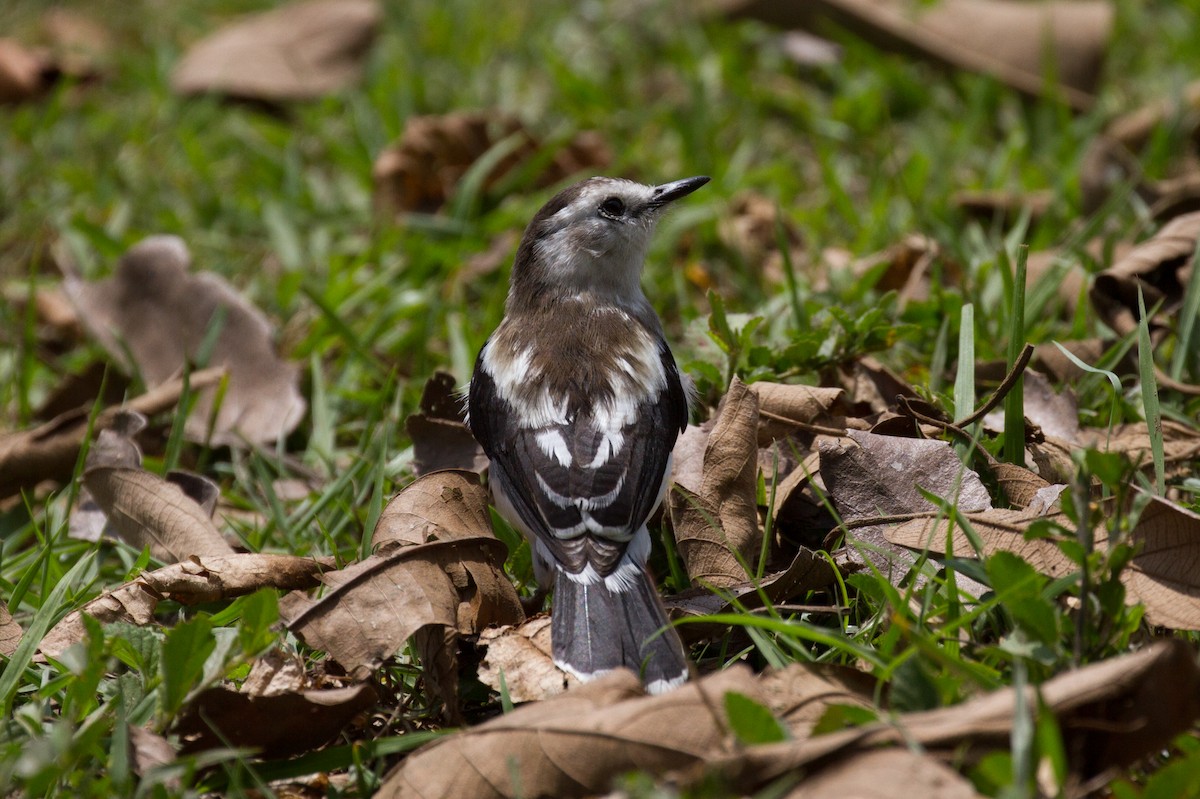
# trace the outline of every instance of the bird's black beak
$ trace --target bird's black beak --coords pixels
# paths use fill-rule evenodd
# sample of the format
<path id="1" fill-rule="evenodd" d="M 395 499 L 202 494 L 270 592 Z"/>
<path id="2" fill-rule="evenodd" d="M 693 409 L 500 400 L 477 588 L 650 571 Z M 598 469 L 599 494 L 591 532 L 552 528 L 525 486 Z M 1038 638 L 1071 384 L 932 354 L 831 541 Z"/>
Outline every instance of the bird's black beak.
<path id="1" fill-rule="evenodd" d="M 656 186 L 653 191 L 653 195 L 648 204 L 649 208 L 659 208 L 673 201 L 683 197 L 693 192 L 710 181 L 710 176 L 695 176 Z"/>

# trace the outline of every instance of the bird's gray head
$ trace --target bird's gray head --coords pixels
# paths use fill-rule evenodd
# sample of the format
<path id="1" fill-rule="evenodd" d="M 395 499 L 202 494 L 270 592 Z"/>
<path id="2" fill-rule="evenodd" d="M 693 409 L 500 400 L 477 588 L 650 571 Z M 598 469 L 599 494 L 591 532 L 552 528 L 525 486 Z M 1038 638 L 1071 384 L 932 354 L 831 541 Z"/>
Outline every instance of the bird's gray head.
<path id="1" fill-rule="evenodd" d="M 620 178 L 593 177 L 563 190 L 541 208 L 527 227 L 516 257 L 509 296 L 509 310 L 564 298 L 589 296 L 604 301 L 630 306 L 642 298 L 640 279 L 644 260 L 655 226 L 664 209 L 673 201 L 687 195 L 710 180 L 702 175 L 652 187 Z"/>

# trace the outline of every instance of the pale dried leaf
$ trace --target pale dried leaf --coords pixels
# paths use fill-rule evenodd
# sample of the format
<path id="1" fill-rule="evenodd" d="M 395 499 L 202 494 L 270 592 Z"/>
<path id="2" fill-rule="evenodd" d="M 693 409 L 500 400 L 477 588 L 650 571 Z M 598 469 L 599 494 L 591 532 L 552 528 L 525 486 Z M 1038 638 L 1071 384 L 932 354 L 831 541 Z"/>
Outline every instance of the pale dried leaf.
<path id="1" fill-rule="evenodd" d="M 0 602 L 0 656 L 9 657 L 15 652 L 23 635 L 23 631 L 20 625 L 12 616 L 8 608 L 7 602 Z"/>
<path id="2" fill-rule="evenodd" d="M 747 577 L 743 564 L 752 562 L 759 552 L 761 538 L 756 505 L 758 397 L 736 378 L 722 402 L 716 422 L 706 443 L 701 490 L 696 494 L 678 486 L 669 495 L 671 519 L 680 554 L 694 586 L 704 583 L 720 586 L 740 582 Z"/>
<path id="3" fill-rule="evenodd" d="M 52 8 L 43 15 L 40 21 L 42 30 L 54 53 L 57 67 L 65 74 L 82 79 L 95 77 L 98 73 L 98 65 L 107 60 L 113 49 L 112 37 L 108 30 L 95 19 L 80 12 L 63 8 Z"/>
<path id="4" fill-rule="evenodd" d="M 389 544 L 413 545 L 458 539 L 494 539 L 488 508 L 488 492 L 481 486 L 478 474 L 468 471 L 447 470 L 424 475 L 407 486 L 386 505 L 377 523 L 371 539 L 372 546 L 377 549 Z"/>
<path id="5" fill-rule="evenodd" d="M 764 704 L 785 723 L 794 737 L 806 737 L 831 705 L 851 705 L 872 709 L 875 705 L 876 679 L 869 674 L 850 667 L 811 663 L 793 663 L 782 669 L 770 669 L 759 677 L 759 686 Z"/>
<path id="6" fill-rule="evenodd" d="M 103 624 L 120 621 L 142 626 L 152 624 L 154 611 L 162 597 L 148 585 L 139 579 L 135 580 L 102 594 L 60 620 L 43 638 L 39 645 L 41 655 L 57 658 L 72 645 L 87 638 L 87 631 L 82 620 L 84 614 Z"/>
<path id="7" fill-rule="evenodd" d="M 287 5 L 240 19 L 191 46 L 172 74 L 172 89 L 181 94 L 217 93 L 243 99 L 277 102 L 315 98 L 341 90 L 360 80 L 367 53 L 383 20 L 383 10 L 375 0 L 315 0 Z"/>
<path id="8" fill-rule="evenodd" d="M 778 203 L 761 194 L 746 192 L 735 196 L 719 219 L 718 232 L 724 244 L 736 253 L 747 267 L 762 274 L 771 284 L 781 285 L 786 281 L 784 261 L 785 254 L 780 248 L 780 235 L 781 229 L 787 257 L 794 266 L 804 258 L 804 240 L 796 224 L 782 212 Z"/>
<path id="9" fill-rule="evenodd" d="M 1078 406 L 1073 392 L 1069 387 L 1064 389 L 1062 393 L 1055 392 L 1049 381 L 1036 371 L 1026 370 L 1023 375 L 1023 407 L 1026 418 L 1041 428 L 1044 434 L 1072 442 L 1077 442 L 1080 430 Z"/>
<path id="10" fill-rule="evenodd" d="M 1146 618 L 1152 624 L 1179 630 L 1200 630 L 1200 514 L 1160 497 L 1154 497 L 1141 513 L 1131 535 L 1131 542 L 1138 546 L 1138 551 L 1128 568 L 1121 575 L 1129 594 L 1129 599 L 1141 602 L 1145 607 Z"/>
<path id="11" fill-rule="evenodd" d="M 674 485 L 682 487 L 693 493 L 701 492 L 704 474 L 704 455 L 714 420 L 710 419 L 701 425 L 688 425 L 676 441 L 672 454 L 672 481 Z"/>
<path id="12" fill-rule="evenodd" d="M 377 799 L 493 799 L 497 797 L 538 796 L 568 797 L 594 795 L 607 791 L 616 775 L 635 770 L 657 774 L 697 764 L 726 749 L 727 728 L 722 713 L 724 693 L 734 691 L 758 698 L 755 678 L 745 667 L 736 666 L 658 696 L 646 696 L 634 673 L 623 669 L 542 702 L 531 704 L 435 743 L 409 756 L 382 784 Z"/>
<path id="13" fill-rule="evenodd" d="M 130 725 L 128 729 L 133 772 L 143 777 L 153 769 L 172 763 L 176 757 L 176 751 L 167 739 L 148 729 L 135 725 Z M 178 778 L 168 780 L 178 789 Z"/>
<path id="14" fill-rule="evenodd" d="M 930 756 L 899 747 L 857 753 L 818 770 L 805 778 L 799 786 L 784 795 L 783 799 L 824 799 L 835 796 L 856 799 L 907 799 L 918 796 L 924 799 L 982 799 L 983 795 L 976 792 L 971 782 L 949 766 Z"/>
<path id="15" fill-rule="evenodd" d="M 1189 644 L 1176 638 L 1159 641 L 1143 650 L 1058 675 L 1040 686 L 1041 703 L 1059 722 L 1071 773 L 1088 780 L 1112 767 L 1133 763 L 1164 746 L 1178 733 L 1189 728 L 1200 713 L 1200 669 Z M 1005 688 L 959 705 L 901 716 L 894 724 L 883 722 L 860 728 L 750 748 L 710 763 L 706 771 L 720 774 L 736 788 L 752 790 L 784 774 L 841 756 L 886 745 L 913 746 L 962 757 L 978 757 L 989 751 L 1007 751 L 1010 745 L 1016 697 L 1014 688 Z M 1030 687 L 1026 704 L 1036 706 L 1038 701 Z"/>
<path id="16" fill-rule="evenodd" d="M 299 368 L 276 355 L 271 326 L 266 317 L 223 279 L 214 273 L 189 274 L 190 254 L 180 238 L 163 235 L 144 239 L 121 256 L 114 276 L 93 283 L 69 276 L 64 287 L 90 334 L 125 368 L 138 370 L 149 387 L 157 386 L 176 377 L 196 355 L 214 323 L 222 324 L 208 364 L 226 368 L 229 380 L 213 422 L 216 389 L 200 391 L 184 429 L 189 440 L 205 442 L 212 422 L 211 444 L 270 443 L 289 434 L 304 416 L 306 405 L 298 390 Z"/>
<path id="17" fill-rule="evenodd" d="M 561 694 L 571 686 L 579 684 L 577 678 L 563 671 L 553 662 L 551 646 L 551 628 L 549 615 L 540 615 L 519 625 L 488 629 L 481 632 L 479 644 L 486 649 L 478 670 L 479 680 L 496 691 L 501 691 L 501 674 L 510 697 L 516 703 L 539 701 Z"/>
<path id="18" fill-rule="evenodd" d="M 1005 462 L 997 462 L 990 467 L 992 473 L 1010 503 L 1020 508 L 1028 507 L 1043 489 L 1050 487 L 1050 483 L 1039 475 L 1021 466 Z"/>
<path id="19" fill-rule="evenodd" d="M 1200 211 L 1177 217 L 1169 222 L 1150 239 L 1140 244 L 1095 277 L 1090 292 L 1091 301 L 1104 322 L 1121 336 L 1130 333 L 1136 328 L 1138 316 L 1138 293 L 1140 288 L 1147 310 L 1162 301 L 1157 321 L 1167 322 L 1177 316 L 1183 300 L 1183 292 L 1190 274 L 1190 262 L 1200 236 Z"/>
<path id="20" fill-rule="evenodd" d="M 206 689 L 191 699 L 172 728 L 172 733 L 179 736 L 182 755 L 228 746 L 249 748 L 267 759 L 291 756 L 315 749 L 333 740 L 357 716 L 375 705 L 379 697 L 369 684 L 358 684 L 342 688 L 305 690 L 278 694 L 253 696 L 221 686 Z"/>
<path id="21" fill-rule="evenodd" d="M 465 424 L 465 409 L 461 394 L 456 390 L 453 376 L 444 372 L 436 372 L 426 383 L 420 403 L 420 412 L 412 414 L 405 420 L 405 427 L 413 443 L 413 469 L 419 475 L 445 469 L 463 469 L 481 473 L 488 467 L 488 459 Z"/>
<path id="22" fill-rule="evenodd" d="M 51 66 L 44 57 L 11 38 L 0 38 L 0 104 L 29 100 L 39 95 L 50 85 L 52 76 Z"/>
<path id="23" fill-rule="evenodd" d="M 724 0 L 715 4 L 732 17 L 751 17 L 782 26 L 810 29 L 828 19 L 881 47 L 924 57 L 932 62 L 991 75 L 1025 95 L 1042 96 L 1050 88 L 1046 75 L 1053 75 L 1060 83 L 1050 89 L 1076 110 L 1085 110 L 1093 104 L 1092 92 L 1106 51 L 1115 13 L 1111 4 L 1102 0 L 1055 0 L 1034 4 L 1015 4 L 998 0 L 946 0 L 932 5 L 898 0 L 810 0 L 804 3 L 782 3 L 769 0 Z"/>
<path id="24" fill-rule="evenodd" d="M 417 654 L 427 690 L 443 702 L 443 717 L 448 724 L 460 726 L 464 723 L 459 698 L 458 633 L 452 626 L 427 625 L 416 630 L 412 635 L 412 645 Z"/>
<path id="25" fill-rule="evenodd" d="M 0 435 L 0 499 L 16 494 L 23 488 L 31 488 L 44 480 L 63 481 L 70 478 L 88 431 L 89 409 L 75 409 L 31 430 Z M 131 411 L 149 416 L 169 409 L 177 403 L 183 390 L 183 381 L 176 377 L 121 406 L 107 408 L 96 418 L 94 429 L 97 433 L 113 427 L 122 412 Z M 215 385 L 224 373 L 219 369 L 208 369 L 191 375 L 191 386 L 193 390 Z"/>
<path id="26" fill-rule="evenodd" d="M 758 446 L 767 446 L 776 439 L 782 438 L 808 426 L 816 425 L 833 428 L 843 428 L 844 424 L 838 417 L 845 417 L 849 411 L 844 389 L 764 382 L 756 382 L 749 385 L 749 389 L 757 395 L 759 412 L 758 429 Z"/>
<path id="27" fill-rule="evenodd" d="M 252 662 L 250 671 L 241 687 L 241 691 L 250 696 L 271 696 L 298 692 L 306 686 L 304 660 L 298 653 L 286 651 L 276 646 Z"/>

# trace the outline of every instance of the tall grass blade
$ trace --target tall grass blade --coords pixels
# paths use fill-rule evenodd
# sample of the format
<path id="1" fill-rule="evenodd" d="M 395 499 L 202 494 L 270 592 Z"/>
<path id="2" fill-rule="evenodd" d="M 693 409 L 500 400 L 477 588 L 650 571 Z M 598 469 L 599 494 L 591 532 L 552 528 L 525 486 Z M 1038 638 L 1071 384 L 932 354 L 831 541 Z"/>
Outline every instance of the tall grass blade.
<path id="1" fill-rule="evenodd" d="M 1155 477 L 1156 492 L 1160 495 L 1165 494 L 1165 463 L 1162 428 L 1162 417 L 1154 366 L 1152 345 L 1149 334 L 1148 321 L 1142 291 L 1139 285 L 1138 292 L 1139 323 L 1137 328 L 1139 373 L 1141 384 L 1141 396 L 1150 439 Z"/>
<path id="2" fill-rule="evenodd" d="M 1004 460 L 1020 466 L 1024 466 L 1025 430 L 1023 406 L 1023 378 L 1019 377 L 1004 401 Z M 1023 245 L 1018 248 L 1017 264 L 1012 287 L 1009 339 L 1007 363 L 1010 370 L 1015 364 L 1025 344 L 1025 327 L 1024 318 L 1026 267 L 1029 247 Z"/>

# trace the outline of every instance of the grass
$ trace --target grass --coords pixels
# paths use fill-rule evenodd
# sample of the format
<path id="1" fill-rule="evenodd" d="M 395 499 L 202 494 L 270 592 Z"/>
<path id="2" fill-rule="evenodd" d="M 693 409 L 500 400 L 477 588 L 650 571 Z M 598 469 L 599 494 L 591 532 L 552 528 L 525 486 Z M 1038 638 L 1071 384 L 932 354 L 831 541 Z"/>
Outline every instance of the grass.
<path id="1" fill-rule="evenodd" d="M 89 279 L 107 275 L 121 251 L 149 233 L 176 233 L 188 241 L 196 267 L 222 274 L 280 324 L 280 346 L 305 367 L 302 388 L 312 410 L 286 449 L 321 485 L 318 495 L 296 504 L 278 499 L 272 481 L 299 471 L 275 452 L 200 452 L 173 432 L 165 461 L 202 466 L 247 520 L 237 531 L 249 549 L 357 558 L 385 499 L 412 476 L 402 419 L 415 410 L 425 378 L 443 368 L 465 382 L 473 356 L 501 317 L 508 268 L 463 282 L 461 265 L 504 231 L 520 229 L 551 192 L 517 184 L 502 196 L 467 191 L 444 215 L 399 225 L 372 212 L 370 165 L 412 115 L 491 107 L 517 114 L 544 138 L 599 129 L 614 148 L 614 172 L 656 181 L 708 173 L 714 180 L 663 224 L 650 256 L 644 284 L 705 400 L 716 401 L 731 375 L 815 380 L 841 363 L 870 352 L 917 384 L 953 387 L 932 397 L 959 419 L 972 404 L 973 388 L 943 373 L 949 364 L 1002 359 L 1021 348 L 1010 333 L 1016 299 L 1008 264 L 1017 247 L 1079 246 L 1081 154 L 1108 117 L 1200 75 L 1200 2 L 1117 0 L 1117 23 L 1097 111 L 1074 118 L 1052 104 L 1026 101 L 984 76 L 949 74 L 836 33 L 843 55 L 835 65 L 801 69 L 787 61 L 775 32 L 759 25 L 691 21 L 687 2 L 549 5 L 420 0 L 392 6 L 359 88 L 274 115 L 249 106 L 172 96 L 168 75 L 186 45 L 227 17 L 264 6 L 255 0 L 155 3 L 105 3 L 101 17 L 119 42 L 101 85 L 60 87 L 39 103 L 0 107 L 0 284 L 10 302 L 0 304 L 0 407 L 5 428 L 23 428 L 60 379 L 102 356 L 94 345 L 56 351 L 42 345 L 26 297 L 58 280 L 51 262 L 68 256 Z M 799 618 L 734 614 L 727 621 L 753 629 L 753 658 L 870 664 L 890 684 L 893 707 L 911 710 L 956 700 L 977 687 L 1043 679 L 1059 667 L 1121 651 L 1139 628 L 1114 597 L 1113 563 L 1084 550 L 1089 588 L 1029 578 L 1017 564 L 990 561 L 971 575 L 996 588 L 995 598 L 965 615 L 944 576 L 900 588 L 872 573 L 847 578 L 844 628 Z M 235 667 L 281 636 L 236 613 L 213 617 L 229 635 L 210 653 L 198 641 L 213 619 L 174 608 L 184 623 L 162 639 L 99 631 L 88 660 L 35 665 L 28 642 L 8 661 L 0 681 L 6 716 L 0 741 L 0 786 L 18 785 L 29 795 L 175 795 L 168 781 L 138 786 L 116 732 L 172 709 L 210 673 Z M 8 505 L 0 513 L 0 592 L 31 640 L 65 613 L 147 564 L 129 548 L 78 542 L 65 536 L 67 489 Z M 932 235 L 964 273 L 960 283 L 935 278 L 929 298 L 901 305 L 869 281 L 818 280 L 817 256 L 827 249 L 872 254 L 914 231 Z M 407 731 L 434 725 L 433 707 L 408 663 L 389 670 L 397 721 L 372 729 L 373 748 L 363 753 L 345 742 L 318 759 L 321 767 L 355 774 L 335 795 L 360 795 L 376 783 Z M 779 238 L 786 223 L 802 231 L 808 263 L 786 257 L 780 284 L 728 245 L 721 228 L 730 200 L 741 192 L 759 192 L 779 203 Z M 1013 232 L 967 219 L 951 200 L 959 189 L 1053 190 L 1050 212 Z M 1097 332 L 1094 319 L 1064 316 L 1052 282 L 1031 291 L 1021 325 L 1030 342 L 1064 341 Z M 975 784 L 990 795 L 1022 785 L 1050 733 L 1024 727 L 1008 770 L 980 766 Z M 1101 425 L 1142 418 L 1140 404 L 1111 391 L 1102 374 L 1078 386 L 1082 409 Z M 1127 196 L 1089 222 L 1109 247 L 1143 229 L 1145 209 Z M 1184 135 L 1173 128 L 1154 138 L 1143 155 L 1148 175 L 1163 176 Z M 31 35 L 43 3 L 15 0 L 0 10 L 0 31 Z M 1064 598 L 1089 592 L 1111 622 L 1086 631 L 1073 626 Z M 1193 334 L 1188 326 L 1171 374 L 1197 382 Z M 254 784 L 235 758 L 225 754 L 223 781 Z M 1163 408 L 1195 418 L 1197 402 L 1166 393 Z M 193 757 L 177 767 L 191 786 L 207 762 Z M 529 583 L 528 551 L 511 562 L 516 579 Z M 711 286 L 689 277 L 688 264 L 701 264 Z M 1016 629 L 1008 647 L 984 643 Z M 1200 302 L 1193 276 L 1187 308 Z"/>

